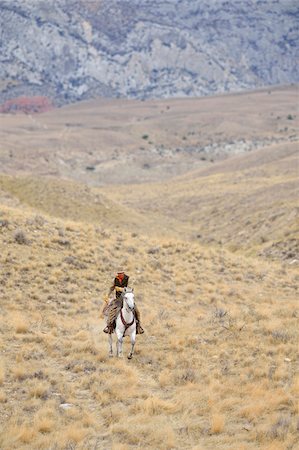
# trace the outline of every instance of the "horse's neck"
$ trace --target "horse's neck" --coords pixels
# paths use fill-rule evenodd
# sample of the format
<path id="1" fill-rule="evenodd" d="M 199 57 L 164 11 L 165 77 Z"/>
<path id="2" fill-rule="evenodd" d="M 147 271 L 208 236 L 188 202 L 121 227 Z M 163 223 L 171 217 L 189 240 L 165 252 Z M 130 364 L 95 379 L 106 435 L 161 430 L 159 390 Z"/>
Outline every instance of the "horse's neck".
<path id="1" fill-rule="evenodd" d="M 133 312 L 127 309 L 126 305 L 124 304 L 122 309 L 122 313 L 124 320 L 128 323 L 130 323 L 132 321 L 133 317 Z"/>

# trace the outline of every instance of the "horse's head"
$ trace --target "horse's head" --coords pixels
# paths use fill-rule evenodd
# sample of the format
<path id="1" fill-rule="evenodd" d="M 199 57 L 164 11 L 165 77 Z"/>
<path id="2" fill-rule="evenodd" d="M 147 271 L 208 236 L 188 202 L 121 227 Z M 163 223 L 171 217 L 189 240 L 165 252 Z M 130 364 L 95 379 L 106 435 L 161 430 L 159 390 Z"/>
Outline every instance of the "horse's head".
<path id="1" fill-rule="evenodd" d="M 133 289 L 128 288 L 124 288 L 123 294 L 123 298 L 125 305 L 129 310 L 133 311 L 134 309 L 135 304 L 134 303 L 134 296 Z"/>

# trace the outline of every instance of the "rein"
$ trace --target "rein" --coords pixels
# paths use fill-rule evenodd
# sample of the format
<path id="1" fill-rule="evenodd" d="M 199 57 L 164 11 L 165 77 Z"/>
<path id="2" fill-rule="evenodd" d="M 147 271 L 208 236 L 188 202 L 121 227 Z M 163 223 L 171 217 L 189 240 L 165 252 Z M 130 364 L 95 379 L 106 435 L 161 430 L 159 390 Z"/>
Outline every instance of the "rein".
<path id="1" fill-rule="evenodd" d="M 134 315 L 133 313 L 133 318 L 132 322 L 128 323 L 125 320 L 122 313 L 122 309 L 120 313 L 120 314 L 122 322 L 125 327 L 125 331 L 132 325 L 133 325 L 135 318 L 134 319 Z"/>

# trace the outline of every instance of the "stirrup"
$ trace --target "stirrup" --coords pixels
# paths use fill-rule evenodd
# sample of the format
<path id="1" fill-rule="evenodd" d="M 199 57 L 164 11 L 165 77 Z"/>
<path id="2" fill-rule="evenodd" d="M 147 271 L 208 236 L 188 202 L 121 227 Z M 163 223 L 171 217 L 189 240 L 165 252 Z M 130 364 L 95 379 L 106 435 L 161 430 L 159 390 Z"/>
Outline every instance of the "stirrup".
<path id="1" fill-rule="evenodd" d="M 104 333 L 111 334 L 113 331 L 112 327 L 107 325 L 103 330 Z"/>
<path id="2" fill-rule="evenodd" d="M 144 330 L 140 324 L 138 322 L 137 327 L 136 331 L 137 333 L 138 334 L 143 334 L 144 332 Z"/>

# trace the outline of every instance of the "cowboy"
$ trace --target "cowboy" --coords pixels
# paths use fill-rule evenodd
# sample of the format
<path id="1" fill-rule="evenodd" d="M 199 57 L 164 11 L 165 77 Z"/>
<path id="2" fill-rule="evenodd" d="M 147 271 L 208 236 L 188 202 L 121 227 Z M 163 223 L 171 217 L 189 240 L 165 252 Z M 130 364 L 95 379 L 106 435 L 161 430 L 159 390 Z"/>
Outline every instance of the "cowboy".
<path id="1" fill-rule="evenodd" d="M 107 325 L 103 331 L 110 334 L 113 333 L 115 326 L 115 320 L 123 305 L 122 293 L 124 288 L 128 286 L 129 276 L 125 274 L 123 270 L 118 271 L 113 284 L 109 289 L 108 298 L 110 298 L 111 294 L 115 291 L 115 297 L 109 304 L 104 307 L 104 309 L 107 313 Z M 134 314 L 135 312 L 136 328 L 136 334 L 143 334 L 144 331 L 140 323 L 140 313 L 135 302 Z M 106 299 L 106 304 L 108 301 Z"/>

